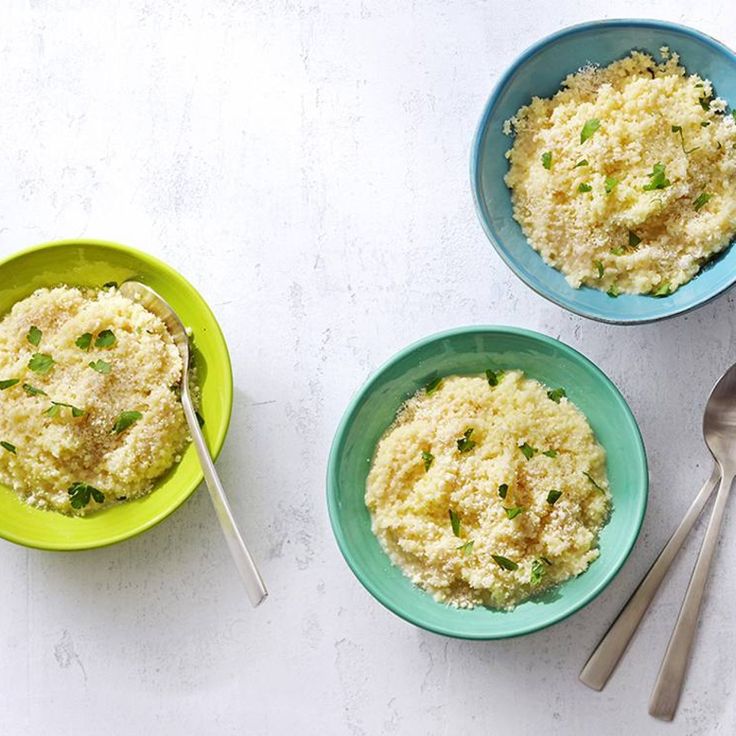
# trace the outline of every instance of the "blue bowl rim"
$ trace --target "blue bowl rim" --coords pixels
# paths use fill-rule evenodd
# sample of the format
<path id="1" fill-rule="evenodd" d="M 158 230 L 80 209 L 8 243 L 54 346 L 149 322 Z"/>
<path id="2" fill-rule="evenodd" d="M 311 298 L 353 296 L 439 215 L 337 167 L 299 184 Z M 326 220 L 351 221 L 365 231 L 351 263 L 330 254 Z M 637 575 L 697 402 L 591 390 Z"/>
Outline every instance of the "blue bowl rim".
<path id="1" fill-rule="evenodd" d="M 480 148 L 490 115 L 496 105 L 500 94 L 520 67 L 542 49 L 564 38 L 586 32 L 593 29 L 634 27 L 655 28 L 691 36 L 729 56 L 736 66 L 736 52 L 711 36 L 691 27 L 667 21 L 652 19 L 621 18 L 598 21 L 588 21 L 563 28 L 531 45 L 519 55 L 497 81 L 486 103 L 471 146 L 470 170 L 471 186 L 476 214 L 487 237 L 500 257 L 509 268 L 526 286 L 545 299 L 574 314 L 604 323 L 621 325 L 646 324 L 688 313 L 712 301 L 732 287 L 736 281 L 736 273 L 719 289 L 692 304 L 674 309 L 658 316 L 646 317 L 608 318 L 584 309 L 577 309 L 561 301 L 554 292 L 540 289 L 529 283 L 515 263 L 513 258 L 507 255 L 498 237 L 485 216 L 479 193 L 480 169 L 479 164 Z"/>
<path id="2" fill-rule="evenodd" d="M 452 638 L 483 641 L 515 638 L 545 629 L 571 616 L 594 600 L 612 581 L 626 562 L 639 536 L 648 505 L 649 479 L 647 454 L 639 426 L 628 403 L 612 380 L 591 360 L 574 348 L 550 336 L 524 328 L 496 325 L 470 325 L 457 327 L 435 333 L 413 342 L 397 352 L 372 372 L 351 399 L 338 424 L 329 453 L 326 477 L 326 498 L 330 525 L 339 549 L 348 566 L 361 584 L 375 599 L 394 614 L 417 627 Z M 363 575 L 343 534 L 339 520 L 337 495 L 338 485 L 337 477 L 338 459 L 342 452 L 347 429 L 358 407 L 371 392 L 382 374 L 406 356 L 428 345 L 450 337 L 469 333 L 487 333 L 519 336 L 554 347 L 581 363 L 608 385 L 628 420 L 632 430 L 633 438 L 640 450 L 642 483 L 642 504 L 637 523 L 626 550 L 619 550 L 619 556 L 604 579 L 592 590 L 543 623 L 530 625 L 512 634 L 472 633 L 462 632 L 453 627 L 436 626 L 416 619 L 397 606 L 374 586 L 371 580 Z"/>

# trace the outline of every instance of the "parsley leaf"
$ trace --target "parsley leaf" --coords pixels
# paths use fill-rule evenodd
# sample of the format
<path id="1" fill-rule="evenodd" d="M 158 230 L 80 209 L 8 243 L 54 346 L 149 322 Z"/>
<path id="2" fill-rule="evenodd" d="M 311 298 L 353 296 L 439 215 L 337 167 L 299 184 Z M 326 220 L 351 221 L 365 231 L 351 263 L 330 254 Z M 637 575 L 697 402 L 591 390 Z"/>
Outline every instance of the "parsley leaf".
<path id="1" fill-rule="evenodd" d="M 616 177 L 606 177 L 605 182 L 605 190 L 607 194 L 610 194 L 617 185 L 618 185 L 619 181 Z"/>
<path id="2" fill-rule="evenodd" d="M 551 169 L 552 163 L 552 156 L 551 152 L 544 152 L 541 157 L 543 167 L 548 170 Z"/>
<path id="3" fill-rule="evenodd" d="M 604 274 L 604 268 L 603 263 L 599 260 L 594 260 L 593 262 L 596 267 L 598 274 L 598 279 L 602 278 Z"/>
<path id="4" fill-rule="evenodd" d="M 12 378 L 14 379 L 0 380 L 0 390 L 5 390 L 19 383 L 19 379 Z"/>
<path id="5" fill-rule="evenodd" d="M 559 404 L 561 398 L 566 397 L 566 393 L 565 388 L 559 387 L 554 389 L 547 392 L 548 398 L 555 402 Z"/>
<path id="6" fill-rule="evenodd" d="M 656 289 L 651 292 L 651 295 L 655 297 L 663 297 L 669 295 L 671 292 L 671 288 L 669 282 L 664 281 Z"/>
<path id="7" fill-rule="evenodd" d="M 713 195 L 703 192 L 694 200 L 693 204 L 694 210 L 698 211 L 711 199 Z"/>
<path id="8" fill-rule="evenodd" d="M 618 297 L 621 293 L 618 287 L 614 284 L 612 284 L 609 288 L 607 292 L 607 296 L 614 298 Z"/>
<path id="9" fill-rule="evenodd" d="M 455 537 L 460 537 L 461 525 L 461 520 L 458 514 L 454 510 L 450 508 L 448 511 L 449 516 L 453 533 Z"/>
<path id="10" fill-rule="evenodd" d="M 529 445 L 528 443 L 524 442 L 519 448 L 526 458 L 528 460 L 532 458 L 538 451 L 537 449 Z"/>
<path id="11" fill-rule="evenodd" d="M 76 509 L 80 509 L 87 506 L 92 498 L 99 504 L 103 503 L 105 499 L 104 494 L 96 488 L 86 483 L 76 482 L 69 487 L 68 491 L 71 501 L 71 506 Z"/>
<path id="12" fill-rule="evenodd" d="M 504 375 L 504 371 L 501 370 L 495 371 L 491 369 L 487 369 L 485 372 L 486 377 L 489 385 L 493 387 L 497 386 L 502 379 Z"/>
<path id="13" fill-rule="evenodd" d="M 542 454 L 548 457 L 552 458 L 556 458 L 558 455 L 558 451 L 553 449 L 549 449 L 549 450 L 543 452 Z"/>
<path id="14" fill-rule="evenodd" d="M 101 374 L 109 374 L 111 370 L 110 364 L 103 360 L 99 359 L 97 361 L 93 361 L 88 364 L 90 368 Z"/>
<path id="15" fill-rule="evenodd" d="M 704 111 L 710 111 L 710 102 L 712 99 L 711 95 L 704 94 L 700 97 L 698 101 Z"/>
<path id="16" fill-rule="evenodd" d="M 88 332 L 83 334 L 75 340 L 75 345 L 82 350 L 88 350 L 91 344 L 93 335 Z"/>
<path id="17" fill-rule="evenodd" d="M 533 586 L 539 585 L 546 572 L 544 564 L 541 560 L 538 559 L 533 561 L 531 568 L 531 572 L 530 581 Z"/>
<path id="18" fill-rule="evenodd" d="M 641 238 L 637 236 L 634 232 L 629 230 L 628 233 L 628 248 L 635 249 L 641 242 Z"/>
<path id="19" fill-rule="evenodd" d="M 671 132 L 680 134 L 681 141 L 681 145 L 683 152 L 687 155 L 697 150 L 700 147 L 695 147 L 689 150 L 685 150 L 684 136 L 683 131 L 681 126 L 677 125 L 671 126 Z"/>
<path id="20" fill-rule="evenodd" d="M 470 555 L 472 552 L 474 541 L 469 539 L 469 541 L 455 548 L 458 550 L 462 550 L 463 554 Z"/>
<path id="21" fill-rule="evenodd" d="M 649 191 L 663 189 L 671 185 L 671 181 L 666 178 L 665 171 L 665 165 L 661 163 L 656 163 L 653 167 L 652 173 L 648 174 L 650 178 L 650 182 L 643 187 L 644 191 Z"/>
<path id="22" fill-rule="evenodd" d="M 22 386 L 23 390 L 30 396 L 47 396 L 48 394 L 44 391 L 24 382 Z"/>
<path id="23" fill-rule="evenodd" d="M 507 486 L 509 485 L 504 483 L 499 486 L 498 490 L 498 494 L 501 499 L 505 499 L 506 498 L 509 486 Z"/>
<path id="24" fill-rule="evenodd" d="M 115 422 L 112 432 L 118 435 L 131 426 L 140 419 L 142 418 L 142 414 L 137 411 L 123 411 L 118 417 Z"/>
<path id="25" fill-rule="evenodd" d="M 114 281 L 111 281 L 104 283 L 101 288 L 104 289 L 117 289 L 118 287 L 118 282 Z"/>
<path id="26" fill-rule="evenodd" d="M 427 451 L 422 451 L 421 456 L 422 454 L 422 459 L 424 464 L 425 472 L 429 470 L 434 460 L 434 456 L 431 452 Z"/>
<path id="27" fill-rule="evenodd" d="M 503 556 L 499 555 L 491 555 L 494 560 L 499 566 L 505 570 L 509 571 L 513 571 L 518 569 L 518 564 L 515 562 Z"/>
<path id="28" fill-rule="evenodd" d="M 580 183 L 577 191 L 581 193 L 588 192 L 592 191 L 592 186 L 586 183 Z"/>
<path id="29" fill-rule="evenodd" d="M 587 160 L 583 159 L 583 160 L 578 161 L 573 168 L 584 167 L 582 166 L 587 166 L 589 165 Z"/>
<path id="30" fill-rule="evenodd" d="M 38 347 L 41 341 L 42 337 L 42 332 L 39 328 L 34 325 L 30 329 L 26 336 L 28 342 L 35 347 Z"/>
<path id="31" fill-rule="evenodd" d="M 34 353 L 29 361 L 28 366 L 31 370 L 42 375 L 43 375 L 49 372 L 55 363 L 54 359 L 50 355 L 38 353 Z"/>
<path id="32" fill-rule="evenodd" d="M 525 511 L 525 508 L 516 506 L 517 507 L 510 507 L 508 508 L 504 507 L 504 511 L 506 512 L 507 517 L 509 520 L 513 519 L 517 516 Z"/>
<path id="33" fill-rule="evenodd" d="M 51 400 L 51 406 L 44 413 L 52 417 L 59 415 L 60 408 L 64 407 L 70 409 L 73 417 L 77 418 L 82 416 L 86 413 L 84 410 L 67 403 L 52 401 Z"/>
<path id="34" fill-rule="evenodd" d="M 562 492 L 558 490 L 549 490 L 547 497 L 547 503 L 553 506 L 561 496 Z"/>
<path id="35" fill-rule="evenodd" d="M 600 127 L 600 121 L 595 118 L 587 120 L 581 131 L 580 140 L 581 144 L 590 138 Z"/>
<path id="36" fill-rule="evenodd" d="M 602 492 L 606 492 L 605 491 L 593 478 L 590 474 L 584 471 L 583 472 L 583 473 L 593 485 L 596 489 Z"/>
<path id="37" fill-rule="evenodd" d="M 2 447 L 7 451 L 13 454 L 17 454 L 16 449 L 16 447 L 12 444 L 6 441 L 0 441 L 0 447 Z"/>
<path id="38" fill-rule="evenodd" d="M 116 342 L 116 337 L 114 333 L 109 328 L 100 332 L 97 337 L 94 344 L 96 348 L 108 348 L 113 346 Z"/>
<path id="39" fill-rule="evenodd" d="M 615 247 L 610 250 L 611 254 L 618 256 L 624 255 L 626 253 L 626 249 L 623 247 Z"/>
<path id="40" fill-rule="evenodd" d="M 474 430 L 470 428 L 465 430 L 463 438 L 458 439 L 457 442 L 458 449 L 461 453 L 465 453 L 470 451 L 476 446 L 476 442 L 470 439 L 471 436 Z"/>

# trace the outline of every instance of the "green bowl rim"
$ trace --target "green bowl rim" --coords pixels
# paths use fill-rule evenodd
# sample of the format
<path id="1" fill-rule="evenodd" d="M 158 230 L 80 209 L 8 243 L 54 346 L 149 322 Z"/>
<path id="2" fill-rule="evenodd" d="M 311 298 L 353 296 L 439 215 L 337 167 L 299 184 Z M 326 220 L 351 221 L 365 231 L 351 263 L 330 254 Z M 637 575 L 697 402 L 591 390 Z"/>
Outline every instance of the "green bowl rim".
<path id="1" fill-rule="evenodd" d="M 187 279 L 166 263 L 156 257 L 135 248 L 112 241 L 89 238 L 72 238 L 38 244 L 18 251 L 0 260 L 0 269 L 14 261 L 35 252 L 70 246 L 93 246 L 130 255 L 163 272 L 167 278 L 190 290 L 198 297 L 205 312 L 210 317 L 224 348 L 225 368 L 229 379 L 221 389 L 226 392 L 226 404 L 227 408 L 223 428 L 212 440 L 211 452 L 214 461 L 219 456 L 230 425 L 233 402 L 233 380 L 232 367 L 226 340 L 217 319 L 207 303 L 201 295 Z M 188 500 L 203 480 L 205 475 L 200 470 L 183 494 L 171 507 L 158 513 L 145 522 L 129 531 L 105 537 L 100 542 L 77 544 L 73 543 L 57 544 L 42 544 L 26 540 L 16 534 L 6 533 L 0 526 L 0 538 L 25 547 L 48 551 L 58 551 L 71 552 L 104 547 L 118 543 L 142 533 L 154 527 L 179 508 L 184 502 Z"/>
<path id="2" fill-rule="evenodd" d="M 330 450 L 327 467 L 326 491 L 329 520 L 340 551 L 349 567 L 362 585 L 379 603 L 407 622 L 434 633 L 459 639 L 478 640 L 493 640 L 513 638 L 539 631 L 562 621 L 578 611 L 595 599 L 610 583 L 625 563 L 638 538 L 644 518 L 648 501 L 649 481 L 646 451 L 638 424 L 627 402 L 617 387 L 600 368 L 580 352 L 564 343 L 549 336 L 527 329 L 507 326 L 473 325 L 454 328 L 433 334 L 412 343 L 398 352 L 373 371 L 350 401 L 338 425 Z M 625 549 L 617 550 L 618 556 L 607 575 L 594 589 L 559 613 L 543 623 L 525 626 L 508 633 L 467 633 L 452 627 L 421 622 L 409 611 L 393 603 L 390 597 L 383 595 L 359 569 L 339 522 L 337 507 L 337 465 L 344 441 L 347 427 L 358 406 L 371 391 L 383 372 L 413 352 L 429 344 L 457 335 L 480 332 L 521 336 L 553 347 L 586 366 L 609 386 L 615 399 L 628 419 L 629 429 L 638 447 L 638 452 L 634 460 L 640 467 L 643 489 L 638 519 Z"/>

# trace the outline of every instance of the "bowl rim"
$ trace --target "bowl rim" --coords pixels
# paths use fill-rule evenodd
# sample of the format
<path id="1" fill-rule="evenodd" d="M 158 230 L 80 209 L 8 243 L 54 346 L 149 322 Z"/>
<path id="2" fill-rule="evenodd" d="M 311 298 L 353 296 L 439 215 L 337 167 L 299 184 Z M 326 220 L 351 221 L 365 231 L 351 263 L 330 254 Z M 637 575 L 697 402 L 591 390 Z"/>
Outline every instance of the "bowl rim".
<path id="1" fill-rule="evenodd" d="M 346 563 L 363 587 L 383 606 L 404 620 L 422 629 L 453 638 L 484 641 L 514 638 L 545 629 L 566 619 L 593 601 L 611 582 L 619 572 L 628 558 L 639 536 L 648 504 L 649 480 L 647 455 L 639 426 L 630 407 L 618 388 L 598 366 L 580 352 L 559 340 L 535 331 L 523 328 L 497 325 L 468 325 L 442 331 L 413 342 L 397 352 L 372 372 L 351 399 L 338 424 L 329 453 L 326 477 L 326 497 L 329 520 L 338 547 Z M 436 625 L 418 620 L 411 612 L 394 603 L 390 595 L 384 595 L 360 569 L 339 520 L 337 495 L 338 489 L 337 473 L 338 459 L 342 453 L 347 429 L 358 407 L 371 392 L 384 372 L 414 352 L 428 345 L 450 337 L 474 333 L 518 336 L 552 347 L 564 353 L 573 360 L 581 363 L 611 389 L 614 398 L 627 417 L 637 452 L 632 461 L 639 465 L 642 487 L 638 515 L 625 549 L 617 550 L 618 557 L 607 574 L 596 587 L 555 615 L 540 623 L 523 626 L 509 633 L 480 632 L 470 633 L 460 630 L 455 626 Z"/>
<path id="2" fill-rule="evenodd" d="M 219 456 L 229 429 L 233 405 L 233 379 L 232 366 L 226 340 L 217 319 L 206 301 L 195 287 L 181 274 L 162 260 L 136 248 L 112 241 L 90 238 L 71 238 L 42 243 L 24 248 L 0 259 L 0 269 L 7 267 L 14 261 L 37 252 L 76 246 L 92 246 L 128 255 L 142 261 L 154 269 L 163 272 L 167 279 L 177 283 L 197 296 L 205 312 L 211 319 L 216 335 L 221 342 L 224 350 L 225 368 L 228 379 L 220 389 L 226 393 L 226 411 L 222 428 L 212 440 L 210 450 L 214 461 Z M 200 467 L 180 497 L 171 505 L 130 530 L 102 537 L 100 541 L 85 543 L 43 543 L 26 539 L 22 535 L 6 532 L 0 524 L 0 538 L 25 547 L 46 551 L 63 552 L 73 552 L 106 547 L 136 536 L 156 526 L 169 516 L 188 500 L 204 479 L 204 475 Z"/>
<path id="3" fill-rule="evenodd" d="M 736 282 L 736 272 L 719 288 L 712 293 L 704 296 L 692 304 L 674 308 L 662 314 L 654 316 L 612 318 L 564 303 L 555 291 L 538 288 L 527 280 L 513 258 L 505 252 L 500 240 L 485 215 L 485 209 L 480 197 L 480 149 L 489 118 L 495 107 L 501 93 L 521 66 L 540 51 L 564 38 L 587 32 L 594 29 L 635 27 L 663 29 L 693 37 L 731 58 L 736 66 L 736 52 L 710 35 L 689 26 L 655 19 L 620 18 L 584 22 L 565 27 L 535 42 L 520 53 L 503 73 L 494 86 L 486 102 L 471 145 L 470 166 L 471 187 L 476 215 L 487 237 L 502 260 L 515 276 L 534 292 L 548 301 L 573 314 L 607 324 L 630 325 L 647 324 L 689 313 L 709 303 L 731 288 Z M 723 252 L 736 244 L 732 242 Z"/>

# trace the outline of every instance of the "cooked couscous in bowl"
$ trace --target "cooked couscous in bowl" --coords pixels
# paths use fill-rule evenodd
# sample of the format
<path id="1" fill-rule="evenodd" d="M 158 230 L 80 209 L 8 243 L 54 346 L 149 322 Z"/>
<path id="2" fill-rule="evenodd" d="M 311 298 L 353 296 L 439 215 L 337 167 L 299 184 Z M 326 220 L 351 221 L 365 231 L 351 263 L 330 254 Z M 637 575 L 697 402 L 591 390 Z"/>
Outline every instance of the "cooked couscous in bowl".
<path id="1" fill-rule="evenodd" d="M 339 547 L 355 575 L 380 602 L 405 619 L 430 631 L 464 638 L 491 639 L 525 634 L 561 620 L 594 598 L 620 569 L 637 536 L 646 504 L 647 482 L 646 458 L 636 423 L 623 398 L 606 377 L 583 356 L 552 338 L 518 328 L 467 327 L 435 335 L 410 346 L 379 368 L 353 399 L 337 430 L 328 462 L 327 495 L 330 518 Z"/>
<path id="2" fill-rule="evenodd" d="M 36 507 L 68 514 L 84 514 L 139 497 L 149 492 L 158 478 L 179 460 L 190 438 L 178 393 L 183 371 L 181 356 L 162 320 L 119 292 L 113 283 L 102 289 L 84 289 L 64 285 L 41 289 L 15 304 L 9 313 L 0 319 L 0 481 L 13 488 L 23 501 Z"/>

